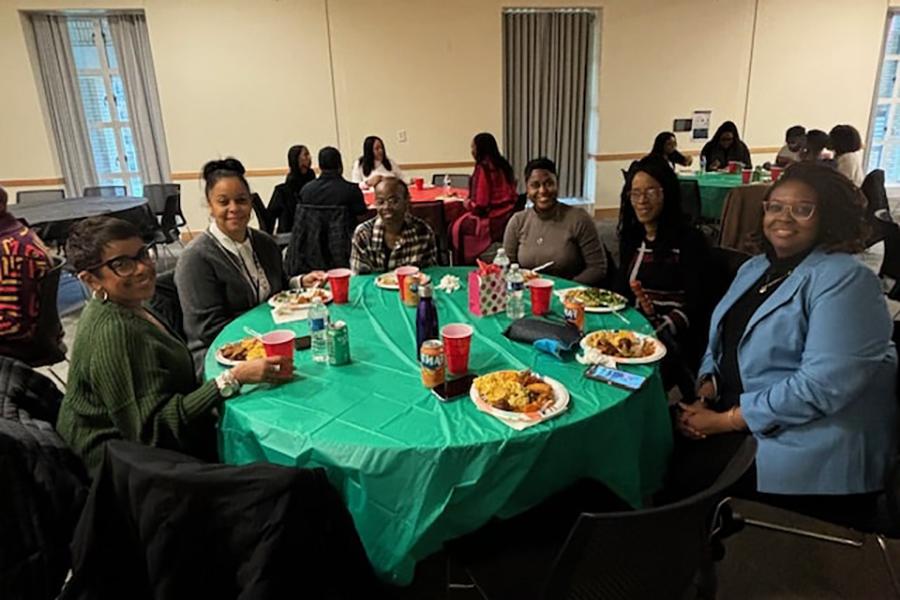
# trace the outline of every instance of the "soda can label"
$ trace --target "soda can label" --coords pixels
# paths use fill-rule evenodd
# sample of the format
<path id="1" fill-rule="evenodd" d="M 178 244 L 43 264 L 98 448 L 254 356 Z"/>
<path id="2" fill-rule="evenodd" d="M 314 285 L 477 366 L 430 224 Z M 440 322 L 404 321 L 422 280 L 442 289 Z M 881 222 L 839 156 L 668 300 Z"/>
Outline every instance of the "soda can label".
<path id="1" fill-rule="evenodd" d="M 336 366 L 344 365 L 350 363 L 349 334 L 345 322 L 341 321 L 337 321 L 330 326 L 327 331 L 327 336 L 329 355 L 329 364 Z"/>
<path id="2" fill-rule="evenodd" d="M 445 379 L 445 360 L 443 344 L 440 340 L 426 340 L 420 349 L 419 356 L 423 385 L 428 388 L 433 388 L 443 383 Z"/>
<path id="3" fill-rule="evenodd" d="M 584 327 L 585 315 L 584 305 L 582 302 L 575 300 L 566 300 L 564 303 L 564 318 L 566 322 L 575 326 L 579 331 L 583 331 Z"/>

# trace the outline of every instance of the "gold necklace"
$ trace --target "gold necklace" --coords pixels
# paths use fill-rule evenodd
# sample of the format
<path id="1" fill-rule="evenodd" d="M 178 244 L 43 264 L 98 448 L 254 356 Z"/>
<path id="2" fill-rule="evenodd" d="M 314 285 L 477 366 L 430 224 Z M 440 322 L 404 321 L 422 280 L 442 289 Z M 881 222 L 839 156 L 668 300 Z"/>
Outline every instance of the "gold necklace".
<path id="1" fill-rule="evenodd" d="M 758 290 L 758 294 L 764 294 L 774 285 L 782 281 L 791 275 L 792 270 L 790 270 L 783 275 L 765 283 Z"/>

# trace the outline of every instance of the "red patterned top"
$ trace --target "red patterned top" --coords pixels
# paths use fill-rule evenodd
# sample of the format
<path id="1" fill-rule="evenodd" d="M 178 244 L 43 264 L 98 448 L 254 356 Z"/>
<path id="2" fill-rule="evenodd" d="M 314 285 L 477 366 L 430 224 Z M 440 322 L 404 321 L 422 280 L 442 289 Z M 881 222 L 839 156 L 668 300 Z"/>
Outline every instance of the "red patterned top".
<path id="1" fill-rule="evenodd" d="M 52 263 L 47 250 L 38 236 L 8 213 L 0 215 L 0 340 L 12 340 L 31 337 L 34 333 L 40 308 L 39 302 L 39 281 L 50 270 Z"/>

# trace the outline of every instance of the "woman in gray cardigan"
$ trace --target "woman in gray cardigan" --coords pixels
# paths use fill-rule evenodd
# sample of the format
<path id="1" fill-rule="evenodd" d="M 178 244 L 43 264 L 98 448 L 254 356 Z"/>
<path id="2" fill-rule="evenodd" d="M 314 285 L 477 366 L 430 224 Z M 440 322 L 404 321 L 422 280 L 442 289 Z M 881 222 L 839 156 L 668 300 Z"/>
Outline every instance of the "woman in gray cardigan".
<path id="1" fill-rule="evenodd" d="M 252 210 L 250 188 L 244 176 L 245 168 L 236 158 L 208 162 L 203 168 L 206 196 L 212 220 L 208 229 L 188 246 L 176 264 L 175 279 L 184 318 L 184 331 L 198 372 L 202 372 L 206 352 L 215 338 L 230 321 L 288 287 L 305 287 L 325 280 L 325 273 L 317 272 L 293 278 L 289 283 L 283 271 L 281 253 L 272 237 L 248 226 Z"/>

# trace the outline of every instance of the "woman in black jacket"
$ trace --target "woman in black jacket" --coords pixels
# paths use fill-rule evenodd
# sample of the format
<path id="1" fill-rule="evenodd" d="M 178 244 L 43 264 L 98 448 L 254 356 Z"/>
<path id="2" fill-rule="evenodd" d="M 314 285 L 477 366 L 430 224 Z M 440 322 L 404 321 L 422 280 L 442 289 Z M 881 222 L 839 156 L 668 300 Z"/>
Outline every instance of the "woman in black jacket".
<path id="1" fill-rule="evenodd" d="M 289 172 L 284 182 L 275 187 L 267 210 L 273 224 L 277 221 L 276 233 L 289 233 L 292 229 L 296 206 L 299 202 L 301 189 L 308 183 L 316 179 L 311 163 L 311 155 L 305 145 L 295 145 L 288 150 L 288 160 Z"/>

